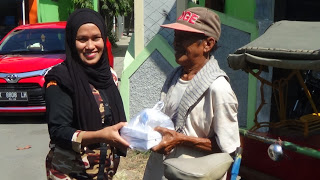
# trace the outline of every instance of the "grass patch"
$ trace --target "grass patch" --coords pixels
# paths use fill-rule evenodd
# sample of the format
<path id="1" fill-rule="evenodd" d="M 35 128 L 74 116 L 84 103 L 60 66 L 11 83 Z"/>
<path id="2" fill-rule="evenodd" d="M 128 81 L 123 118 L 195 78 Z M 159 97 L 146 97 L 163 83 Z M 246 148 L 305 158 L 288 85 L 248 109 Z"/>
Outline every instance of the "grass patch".
<path id="1" fill-rule="evenodd" d="M 129 149 L 127 153 L 127 157 L 121 157 L 120 163 L 116 174 L 113 179 L 116 180 L 140 180 L 144 177 L 143 176 L 147 161 L 151 152 L 150 151 L 144 152 L 142 152 L 138 151 Z"/>

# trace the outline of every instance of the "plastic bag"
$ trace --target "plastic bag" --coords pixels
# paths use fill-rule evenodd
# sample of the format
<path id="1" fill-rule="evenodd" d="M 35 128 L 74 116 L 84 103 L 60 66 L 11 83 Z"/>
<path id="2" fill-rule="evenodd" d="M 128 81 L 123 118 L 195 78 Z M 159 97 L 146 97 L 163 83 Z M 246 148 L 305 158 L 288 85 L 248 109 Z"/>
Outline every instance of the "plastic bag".
<path id="1" fill-rule="evenodd" d="M 128 125 L 123 127 L 120 131 L 121 136 L 130 144 L 130 148 L 141 151 L 146 151 L 150 149 L 160 143 L 162 139 L 162 135 L 158 132 L 153 129 L 158 126 L 159 126 L 174 130 L 174 124 L 168 116 L 161 112 L 162 107 L 163 109 L 164 103 L 160 101 L 152 108 L 147 108 L 138 113 L 136 116 L 129 121 Z"/>

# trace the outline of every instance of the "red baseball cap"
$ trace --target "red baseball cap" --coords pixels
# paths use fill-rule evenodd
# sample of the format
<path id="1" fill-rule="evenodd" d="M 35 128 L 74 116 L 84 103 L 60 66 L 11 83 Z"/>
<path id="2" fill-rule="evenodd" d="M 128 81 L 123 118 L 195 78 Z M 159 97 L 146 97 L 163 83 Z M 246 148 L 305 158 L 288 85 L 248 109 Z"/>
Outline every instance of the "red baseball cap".
<path id="1" fill-rule="evenodd" d="M 219 16 L 216 13 L 209 9 L 202 7 L 194 7 L 185 10 L 175 23 L 168 24 L 164 25 L 161 25 L 161 27 L 173 29 L 183 31 L 205 34 L 207 36 L 212 37 L 217 41 L 219 40 L 221 32 L 221 25 Z"/>

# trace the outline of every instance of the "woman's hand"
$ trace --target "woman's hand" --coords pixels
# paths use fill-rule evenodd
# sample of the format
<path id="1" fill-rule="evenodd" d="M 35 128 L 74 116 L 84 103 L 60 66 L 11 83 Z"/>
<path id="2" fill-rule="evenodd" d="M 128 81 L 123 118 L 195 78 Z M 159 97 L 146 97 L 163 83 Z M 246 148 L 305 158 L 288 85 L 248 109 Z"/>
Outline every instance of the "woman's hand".
<path id="1" fill-rule="evenodd" d="M 167 155 L 178 145 L 182 143 L 182 137 L 186 135 L 184 135 L 180 133 L 178 133 L 174 130 L 172 130 L 157 126 L 154 130 L 159 132 L 162 136 L 162 140 L 158 145 L 153 147 L 151 150 L 158 153 L 162 154 Z"/>
<path id="2" fill-rule="evenodd" d="M 102 142 L 104 142 L 109 144 L 112 146 L 117 147 L 121 149 L 127 148 L 129 147 L 129 143 L 120 136 L 119 131 L 119 130 L 128 123 L 125 122 L 121 122 L 112 126 L 106 127 L 102 129 L 97 132 L 101 138 Z"/>
<path id="3" fill-rule="evenodd" d="M 111 146 L 116 147 L 124 151 L 129 147 L 129 143 L 120 136 L 119 131 L 119 130 L 128 123 L 124 122 L 121 122 L 115 125 L 106 127 L 100 130 L 94 131 L 87 131 L 83 134 L 82 143 L 81 141 L 82 146 L 86 146 L 92 144 L 99 143 L 103 142 L 104 143 L 110 144 Z"/>

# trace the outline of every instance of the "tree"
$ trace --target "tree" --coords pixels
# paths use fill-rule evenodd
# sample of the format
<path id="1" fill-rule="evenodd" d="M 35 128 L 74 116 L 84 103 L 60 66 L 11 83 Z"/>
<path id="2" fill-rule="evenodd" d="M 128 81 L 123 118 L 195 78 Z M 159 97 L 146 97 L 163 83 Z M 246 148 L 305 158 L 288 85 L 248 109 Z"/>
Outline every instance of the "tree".
<path id="1" fill-rule="evenodd" d="M 93 5 L 92 0 L 72 0 L 72 1 L 74 4 L 75 9 L 84 8 L 88 8 L 93 9 Z"/>
<path id="2" fill-rule="evenodd" d="M 117 37 L 112 33 L 113 23 L 113 18 L 119 16 L 125 16 L 132 12 L 133 10 L 134 4 L 134 0 L 100 0 L 100 14 L 104 17 L 107 27 L 107 35 L 110 41 L 113 46 L 116 46 L 115 42 L 117 41 Z M 82 8 L 88 8 L 93 9 L 93 5 L 92 0 L 71 0 L 74 4 L 75 9 Z"/>
<path id="3" fill-rule="evenodd" d="M 133 11 L 134 4 L 134 0 L 100 0 L 101 12 L 102 16 L 103 15 L 107 25 L 107 34 L 112 45 L 115 45 L 116 40 L 117 42 L 117 37 L 112 33 L 113 23 L 113 18 L 119 16 L 125 16 L 129 14 L 129 13 Z"/>

